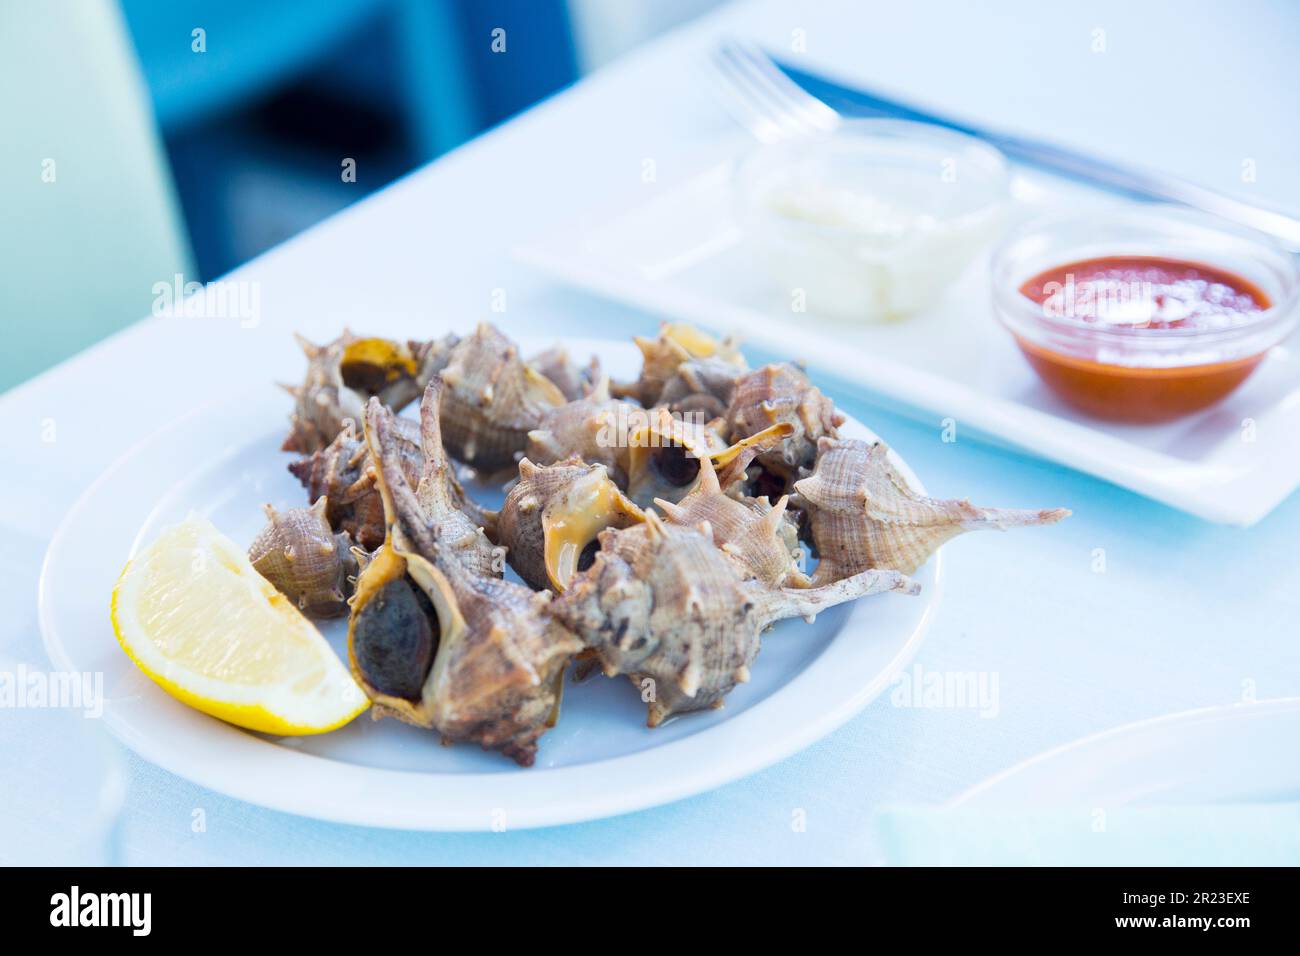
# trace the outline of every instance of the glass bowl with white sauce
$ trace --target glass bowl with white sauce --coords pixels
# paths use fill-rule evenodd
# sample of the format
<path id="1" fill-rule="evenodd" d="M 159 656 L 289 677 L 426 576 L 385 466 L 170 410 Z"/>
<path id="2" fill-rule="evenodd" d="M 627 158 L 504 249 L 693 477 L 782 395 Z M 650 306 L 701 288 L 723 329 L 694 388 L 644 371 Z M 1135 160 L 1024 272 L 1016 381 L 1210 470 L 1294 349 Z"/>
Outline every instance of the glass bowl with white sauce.
<path id="1" fill-rule="evenodd" d="M 933 125 L 902 120 L 866 119 L 846 121 L 833 132 L 759 147 L 739 163 L 735 176 L 737 214 L 746 238 L 794 309 L 849 320 L 882 321 L 906 317 L 933 304 L 977 255 L 998 237 L 1009 195 L 1010 168 L 1000 151 L 974 137 Z"/>

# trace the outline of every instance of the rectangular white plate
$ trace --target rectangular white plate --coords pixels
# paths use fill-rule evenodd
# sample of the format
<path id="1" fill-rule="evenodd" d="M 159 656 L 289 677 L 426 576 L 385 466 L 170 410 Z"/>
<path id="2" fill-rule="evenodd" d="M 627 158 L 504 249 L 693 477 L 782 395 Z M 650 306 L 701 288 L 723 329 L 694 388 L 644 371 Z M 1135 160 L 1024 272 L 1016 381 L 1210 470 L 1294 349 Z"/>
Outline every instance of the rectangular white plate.
<path id="1" fill-rule="evenodd" d="M 519 258 L 565 282 L 665 316 L 694 323 L 791 356 L 894 399 L 940 424 L 943 420 L 1099 477 L 1211 521 L 1247 526 L 1260 520 L 1300 484 L 1300 366 L 1293 343 L 1279 345 L 1244 386 L 1216 407 L 1165 426 L 1129 426 L 1097 422 L 1069 409 L 1042 386 L 992 314 L 986 256 L 979 258 L 937 306 L 902 323 L 856 325 L 793 311 L 789 293 L 775 289 L 733 216 L 729 162 L 701 161 L 702 172 L 682 184 L 661 188 L 611 209 L 596 211 L 517 250 Z M 1016 176 L 1014 214 L 1021 217 L 1082 204 L 1119 203 L 1117 198 L 1055 179 L 1021 172 Z"/>

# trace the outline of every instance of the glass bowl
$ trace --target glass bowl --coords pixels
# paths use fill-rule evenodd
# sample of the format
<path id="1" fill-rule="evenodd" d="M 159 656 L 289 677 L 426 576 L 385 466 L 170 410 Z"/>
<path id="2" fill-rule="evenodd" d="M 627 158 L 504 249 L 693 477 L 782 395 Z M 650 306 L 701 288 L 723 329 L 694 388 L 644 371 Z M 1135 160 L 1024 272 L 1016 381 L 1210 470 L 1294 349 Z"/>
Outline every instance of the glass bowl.
<path id="1" fill-rule="evenodd" d="M 1062 216 L 1028 223 L 1008 234 L 990 261 L 994 312 L 1047 386 L 1072 405 L 1099 418 L 1138 423 L 1167 421 L 1203 409 L 1227 396 L 1253 373 L 1271 348 L 1287 337 L 1296 326 L 1300 281 L 1294 257 L 1266 236 L 1184 207 L 1151 205 Z M 1094 259 L 1128 258 L 1196 263 L 1238 278 L 1267 300 L 1264 307 L 1210 327 L 1150 323 L 1150 303 L 1121 303 L 1099 318 L 1096 305 L 1085 309 L 1062 308 L 1070 299 L 1057 299 L 1050 308 L 1020 291 L 1026 282 L 1048 271 Z"/>
<path id="2" fill-rule="evenodd" d="M 750 243 L 780 289 L 806 311 L 853 320 L 892 320 L 930 306 L 998 232 L 1009 190 L 1010 168 L 1001 153 L 981 140 L 933 125 L 899 120 L 870 119 L 847 121 L 834 132 L 757 148 L 738 165 L 735 176 L 736 215 Z"/>

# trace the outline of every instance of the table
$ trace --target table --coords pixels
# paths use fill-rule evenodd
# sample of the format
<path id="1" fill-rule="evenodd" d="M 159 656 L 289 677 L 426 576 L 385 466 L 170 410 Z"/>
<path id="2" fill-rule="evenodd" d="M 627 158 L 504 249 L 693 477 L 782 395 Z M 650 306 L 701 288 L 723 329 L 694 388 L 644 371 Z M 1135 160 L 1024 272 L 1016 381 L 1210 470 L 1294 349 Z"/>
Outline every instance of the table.
<path id="1" fill-rule="evenodd" d="M 129 445 L 205 400 L 290 375 L 301 363 L 289 330 L 324 340 L 341 326 L 426 336 L 488 318 L 513 334 L 624 336 L 653 332 L 657 319 L 565 290 L 510 261 L 511 247 L 607 198 L 668 186 L 691 174 L 690 155 L 731 128 L 705 88 L 704 53 L 720 32 L 743 33 L 781 51 L 802 36 L 807 64 L 932 106 L 1133 159 L 1300 211 L 1300 128 L 1288 122 L 1298 90 L 1291 57 L 1300 37 L 1300 11 L 1277 5 L 1128 4 L 1008 2 L 986 11 L 928 0 L 921 3 L 739 3 L 671 34 L 240 269 L 230 278 L 257 284 L 261 318 L 251 329 L 226 320 L 148 319 L 1 397 L 3 494 L 0 593 L 11 612 L 0 636 L 5 657 L 47 668 L 36 625 L 34 595 L 43 547 L 80 490 Z M 975 673 L 998 682 L 995 709 L 897 707 L 887 693 L 840 731 L 777 766 L 713 792 L 643 813 L 578 826 L 476 835 L 410 834 L 318 823 L 228 800 L 123 753 L 128 785 L 119 859 L 132 864 L 493 864 L 871 863 L 879 859 L 873 814 L 883 806 L 939 804 L 991 774 L 1060 743 L 1125 722 L 1197 706 L 1300 693 L 1299 499 L 1293 497 L 1253 530 L 1215 527 L 1063 468 L 981 443 L 959 429 L 956 443 L 942 441 L 940 421 L 917 421 L 866 392 L 834 397 L 892 442 L 936 494 L 964 494 L 985 505 L 1069 505 L 1076 515 L 1055 528 L 960 538 L 947 549 L 946 597 L 915 665 L 924 672 Z M 38 861 L 54 839 L 67 797 L 58 736 L 40 714 L 7 714 L 0 723 L 0 809 L 14 834 L 0 849 L 2 862 Z M 113 356 L 143 349 L 158 356 L 156 374 L 145 380 L 112 377 Z M 654 159 L 658 182 L 642 182 L 645 159 Z M 1241 181 L 1247 159 L 1258 177 Z M 207 828 L 190 826 L 200 808 Z"/>

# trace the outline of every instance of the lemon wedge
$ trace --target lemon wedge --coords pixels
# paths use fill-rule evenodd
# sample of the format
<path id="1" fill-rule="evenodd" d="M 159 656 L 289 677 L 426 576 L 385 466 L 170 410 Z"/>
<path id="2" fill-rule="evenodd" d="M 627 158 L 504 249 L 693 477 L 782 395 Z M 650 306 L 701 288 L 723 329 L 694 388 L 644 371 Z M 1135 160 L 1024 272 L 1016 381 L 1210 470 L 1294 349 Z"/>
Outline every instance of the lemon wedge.
<path id="1" fill-rule="evenodd" d="M 168 529 L 126 565 L 114 589 L 111 616 L 119 644 L 143 672 L 175 698 L 199 710 L 238 726 L 278 735 L 320 734 L 346 724 L 369 706 L 364 692 L 314 625 L 252 567 L 244 551 L 201 516 L 194 515 Z"/>

